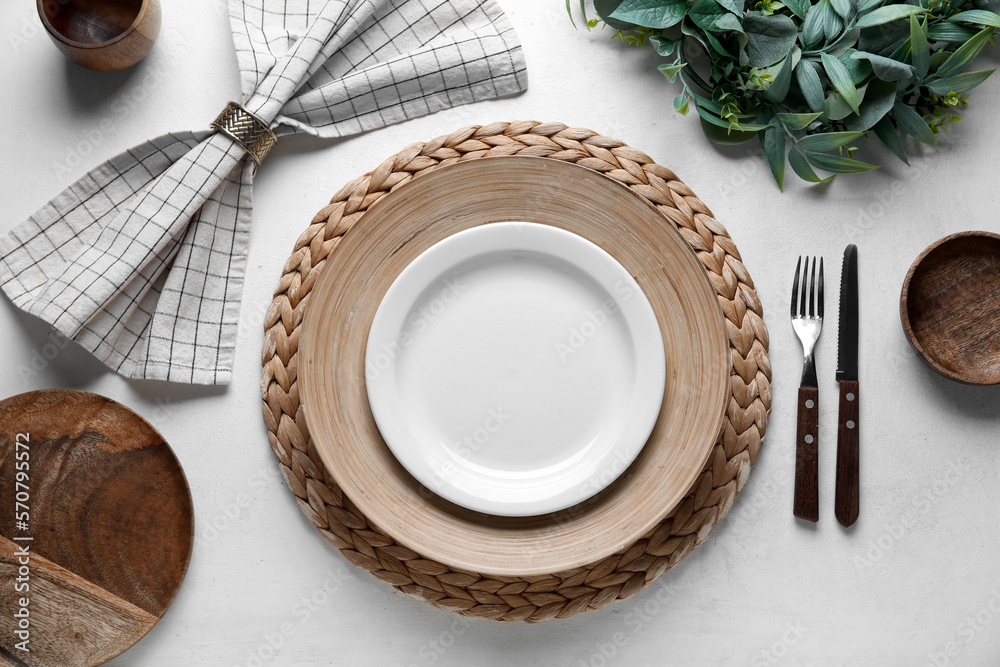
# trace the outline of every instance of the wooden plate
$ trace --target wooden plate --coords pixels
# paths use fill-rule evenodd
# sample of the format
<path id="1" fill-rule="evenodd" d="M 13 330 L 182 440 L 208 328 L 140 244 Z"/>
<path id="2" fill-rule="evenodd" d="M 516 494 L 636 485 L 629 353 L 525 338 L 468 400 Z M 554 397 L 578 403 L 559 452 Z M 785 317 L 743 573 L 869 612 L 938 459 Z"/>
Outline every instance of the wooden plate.
<path id="1" fill-rule="evenodd" d="M 192 500 L 184 474 L 170 447 L 150 424 L 126 407 L 96 394 L 71 390 L 49 390 L 21 394 L 0 403 L 0 525 L 0 664 L 80 666 L 98 665 L 117 656 L 138 641 L 158 622 L 175 596 L 184 577 L 193 544 Z M 20 651 L 16 613 L 23 598 L 27 598 L 30 617 L 28 652 Z M 28 546 L 28 575 L 20 570 L 25 557 L 16 550 Z M 25 486 L 17 486 L 17 472 L 29 473 L 19 481 Z M 28 588 L 15 591 L 15 583 L 27 583 Z M 15 517 L 15 502 L 18 512 L 26 512 L 28 517 Z"/>
<path id="2" fill-rule="evenodd" d="M 970 231 L 948 236 L 931 245 L 913 263 L 904 282 L 901 299 L 901 315 L 904 329 L 912 346 L 933 369 L 952 380 L 973 385 L 991 385 L 1000 383 L 1000 235 L 988 232 Z"/>
<path id="3" fill-rule="evenodd" d="M 647 203 L 624 187 L 583 167 L 531 157 L 500 157 L 453 164 L 418 177 L 379 202 L 343 237 L 311 293 L 300 347 L 302 398 L 313 444 L 331 475 L 368 519 L 399 542 L 424 556 L 460 569 L 514 576 L 550 573 L 591 563 L 626 547 L 655 526 L 679 502 L 703 469 L 720 431 L 729 379 L 728 340 L 720 307 L 706 273 L 677 230 Z M 476 513 L 448 503 L 420 486 L 397 462 L 379 434 L 367 402 L 364 369 L 366 339 L 377 307 L 392 281 L 416 256 L 445 237 L 467 228 L 503 220 L 521 220 L 552 225 L 579 234 L 606 250 L 634 276 L 655 311 L 665 346 L 667 382 L 661 412 L 647 446 L 624 474 L 603 492 L 568 510 L 537 517 L 505 518 Z"/>

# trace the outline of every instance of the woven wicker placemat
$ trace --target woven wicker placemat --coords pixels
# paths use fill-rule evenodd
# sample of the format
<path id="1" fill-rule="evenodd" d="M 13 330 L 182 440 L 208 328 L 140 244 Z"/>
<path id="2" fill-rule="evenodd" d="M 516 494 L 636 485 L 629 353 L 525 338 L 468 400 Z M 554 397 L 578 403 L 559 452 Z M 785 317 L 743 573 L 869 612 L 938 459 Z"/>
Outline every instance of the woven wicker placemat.
<path id="1" fill-rule="evenodd" d="M 747 480 L 761 448 L 771 402 L 768 337 L 755 287 L 730 236 L 709 210 L 673 172 L 618 140 L 558 123 L 526 121 L 467 127 L 425 143 L 415 143 L 340 189 L 297 240 L 266 315 L 262 365 L 263 414 L 279 466 L 303 513 L 352 563 L 409 596 L 466 616 L 506 621 L 538 622 L 600 608 L 615 600 L 627 598 L 682 561 L 724 517 Z M 299 334 L 311 289 L 343 234 L 362 218 L 369 207 L 403 182 L 450 163 L 502 155 L 527 155 L 573 162 L 615 179 L 652 203 L 680 232 L 707 271 L 725 317 L 730 344 L 731 376 L 726 416 L 706 468 L 676 509 L 647 535 L 619 553 L 583 568 L 540 576 L 502 577 L 457 570 L 423 557 L 372 526 L 327 473 L 309 439 L 297 383 Z"/>

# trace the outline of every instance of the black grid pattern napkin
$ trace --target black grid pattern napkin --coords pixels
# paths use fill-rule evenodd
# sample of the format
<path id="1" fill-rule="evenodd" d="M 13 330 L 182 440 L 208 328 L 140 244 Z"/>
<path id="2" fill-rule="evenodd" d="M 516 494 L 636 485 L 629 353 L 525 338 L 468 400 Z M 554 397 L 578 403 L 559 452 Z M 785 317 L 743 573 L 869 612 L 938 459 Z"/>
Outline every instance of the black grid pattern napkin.
<path id="1" fill-rule="evenodd" d="M 0 286 L 18 307 L 43 319 L 124 376 L 203 384 L 226 384 L 231 378 L 249 236 L 254 161 L 227 135 L 205 131 L 167 134 L 123 153 L 91 171 L 0 240 Z M 518 38 L 494 0 L 230 0 L 230 16 L 241 74 L 243 104 L 282 137 L 300 132 L 331 138 L 358 133 L 466 103 L 515 93 L 527 88 L 525 66 Z"/>

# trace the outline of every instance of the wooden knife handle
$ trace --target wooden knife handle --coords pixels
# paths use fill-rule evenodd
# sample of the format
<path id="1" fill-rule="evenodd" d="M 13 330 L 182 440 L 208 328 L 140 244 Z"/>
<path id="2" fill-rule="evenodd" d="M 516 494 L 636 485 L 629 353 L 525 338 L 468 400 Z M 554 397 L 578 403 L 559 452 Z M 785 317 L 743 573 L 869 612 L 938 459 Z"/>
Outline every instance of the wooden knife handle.
<path id="1" fill-rule="evenodd" d="M 839 421 L 837 457 L 835 512 L 838 521 L 845 527 L 851 526 L 859 515 L 859 382 L 849 381 L 841 381 L 840 386 Z"/>
<path id="2" fill-rule="evenodd" d="M 819 519 L 818 503 L 818 388 L 800 387 L 798 393 L 798 406 L 794 502 L 793 512 L 796 517 L 814 522 Z"/>

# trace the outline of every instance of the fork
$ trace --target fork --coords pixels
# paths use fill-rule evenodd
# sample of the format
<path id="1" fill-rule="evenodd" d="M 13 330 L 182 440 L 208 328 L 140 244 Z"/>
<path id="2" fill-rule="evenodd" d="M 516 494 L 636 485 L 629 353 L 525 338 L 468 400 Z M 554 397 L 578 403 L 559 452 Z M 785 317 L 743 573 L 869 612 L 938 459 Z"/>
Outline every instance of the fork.
<path id="1" fill-rule="evenodd" d="M 819 259 L 818 274 L 816 257 L 800 257 L 796 266 L 792 290 L 791 305 L 792 326 L 801 343 L 804 354 L 803 370 L 798 396 L 794 503 L 793 512 L 795 516 L 813 522 L 818 521 L 818 387 L 814 353 L 814 349 L 822 329 L 824 305 L 824 279 L 822 258 Z"/>

